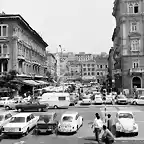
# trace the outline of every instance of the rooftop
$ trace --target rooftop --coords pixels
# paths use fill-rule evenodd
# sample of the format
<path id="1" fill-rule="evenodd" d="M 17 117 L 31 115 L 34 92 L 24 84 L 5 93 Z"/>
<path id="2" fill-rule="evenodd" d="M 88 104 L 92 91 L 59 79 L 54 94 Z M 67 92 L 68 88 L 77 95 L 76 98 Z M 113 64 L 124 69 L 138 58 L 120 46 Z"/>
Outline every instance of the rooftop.
<path id="1" fill-rule="evenodd" d="M 24 27 L 31 32 L 32 35 L 36 38 L 46 47 L 49 45 L 43 40 L 43 39 L 35 30 L 31 28 L 29 24 L 25 21 L 21 15 L 17 14 L 7 14 L 4 13 L 0 14 L 0 20 L 4 19 L 2 20 L 7 19 L 13 19 L 17 21 Z"/>

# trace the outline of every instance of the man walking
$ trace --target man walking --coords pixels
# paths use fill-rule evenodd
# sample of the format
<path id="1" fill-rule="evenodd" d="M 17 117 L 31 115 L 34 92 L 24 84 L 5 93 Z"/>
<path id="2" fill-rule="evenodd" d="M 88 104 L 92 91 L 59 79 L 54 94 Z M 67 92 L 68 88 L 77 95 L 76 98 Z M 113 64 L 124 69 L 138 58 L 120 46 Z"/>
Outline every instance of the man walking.
<path id="1" fill-rule="evenodd" d="M 99 135 L 100 134 L 102 129 L 103 123 L 98 113 L 95 114 L 96 118 L 94 120 L 92 127 L 93 128 L 94 126 L 94 130 L 96 141 L 99 143 L 100 142 Z"/>

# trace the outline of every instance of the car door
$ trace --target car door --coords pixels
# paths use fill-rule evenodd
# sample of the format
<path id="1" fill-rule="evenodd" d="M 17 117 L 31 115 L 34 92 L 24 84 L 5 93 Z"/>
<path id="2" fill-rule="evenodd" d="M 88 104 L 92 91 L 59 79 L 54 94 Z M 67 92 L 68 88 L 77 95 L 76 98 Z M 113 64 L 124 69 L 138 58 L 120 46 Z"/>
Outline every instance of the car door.
<path id="1" fill-rule="evenodd" d="M 28 116 L 27 117 L 27 121 L 26 119 L 27 124 L 27 128 L 28 126 L 30 130 L 31 128 L 32 123 L 30 115 Z"/>
<path id="2" fill-rule="evenodd" d="M 32 113 L 30 116 L 30 124 L 31 122 L 30 126 L 31 128 L 35 126 L 36 124 L 36 119 Z"/>
<path id="3" fill-rule="evenodd" d="M 75 119 L 78 126 L 79 128 L 80 126 L 80 119 L 79 114 L 77 114 Z"/>

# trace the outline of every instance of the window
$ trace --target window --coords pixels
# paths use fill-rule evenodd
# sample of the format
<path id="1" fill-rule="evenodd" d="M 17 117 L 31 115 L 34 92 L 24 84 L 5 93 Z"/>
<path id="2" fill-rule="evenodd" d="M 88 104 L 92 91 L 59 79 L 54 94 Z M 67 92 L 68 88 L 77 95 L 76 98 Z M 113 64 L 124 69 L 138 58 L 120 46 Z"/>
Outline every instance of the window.
<path id="1" fill-rule="evenodd" d="M 98 84 L 100 81 L 98 78 L 97 80 Z"/>
<path id="2" fill-rule="evenodd" d="M 58 97 L 58 100 L 66 100 L 66 98 L 64 97 Z"/>
<path id="3" fill-rule="evenodd" d="M 131 43 L 131 51 L 139 51 L 140 47 L 140 40 L 136 39 L 137 40 L 132 40 Z"/>
<path id="4" fill-rule="evenodd" d="M 88 73 L 88 76 L 90 76 L 90 73 Z"/>
<path id="5" fill-rule="evenodd" d="M 99 72 L 97 72 L 97 76 L 99 76 Z"/>
<path id="6" fill-rule="evenodd" d="M 86 68 L 83 68 L 83 71 L 86 71 Z"/>
<path id="7" fill-rule="evenodd" d="M 101 64 L 100 66 L 101 70 L 103 67 Z"/>
<path id="8" fill-rule="evenodd" d="M 92 68 L 93 67 L 96 65 L 92 64 Z"/>
<path id="9" fill-rule="evenodd" d="M 90 74 L 93 76 L 96 74 L 93 72 Z"/>
<path id="10" fill-rule="evenodd" d="M 139 4 L 135 2 L 130 2 L 132 3 L 128 3 L 128 13 L 132 14 L 136 14 L 139 13 Z"/>
<path id="11" fill-rule="evenodd" d="M 25 121 L 25 117 L 12 117 L 12 121 L 11 119 L 10 123 L 24 123 Z"/>
<path id="12" fill-rule="evenodd" d="M 92 71 L 95 71 L 95 68 L 92 68 Z"/>
<path id="13" fill-rule="evenodd" d="M 12 117 L 12 115 L 10 113 L 5 116 L 5 120 L 6 120 Z"/>
<path id="14" fill-rule="evenodd" d="M 2 24 L 0 26 L 0 37 L 7 37 L 8 35 L 8 25 Z"/>
<path id="15" fill-rule="evenodd" d="M 105 64 L 105 68 L 108 68 L 107 64 L 106 66 Z"/>
<path id="16" fill-rule="evenodd" d="M 131 22 L 130 26 L 130 30 L 131 32 L 135 32 L 138 31 L 138 22 Z"/>
<path id="17" fill-rule="evenodd" d="M 139 60 L 134 60 L 133 63 L 132 67 L 134 68 L 138 68 L 139 66 Z"/>
<path id="18" fill-rule="evenodd" d="M 90 67 L 90 64 L 87 64 L 88 67 Z"/>
<path id="19" fill-rule="evenodd" d="M 6 44 L 0 44 L 0 54 L 7 54 L 8 52 L 8 45 Z"/>
<path id="20" fill-rule="evenodd" d="M 92 69 L 88 68 L 88 72 L 89 71 Z"/>
<path id="21" fill-rule="evenodd" d="M 99 68 L 99 65 L 97 65 L 97 68 Z"/>
<path id="22" fill-rule="evenodd" d="M 101 76 L 103 76 L 103 72 L 101 72 Z"/>

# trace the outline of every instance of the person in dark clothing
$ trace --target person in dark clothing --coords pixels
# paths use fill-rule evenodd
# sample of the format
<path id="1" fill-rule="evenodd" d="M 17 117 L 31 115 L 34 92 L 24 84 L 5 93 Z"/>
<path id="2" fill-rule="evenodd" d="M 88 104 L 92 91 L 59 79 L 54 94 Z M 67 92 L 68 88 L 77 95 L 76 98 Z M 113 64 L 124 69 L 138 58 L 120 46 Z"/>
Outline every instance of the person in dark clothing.
<path id="1" fill-rule="evenodd" d="M 104 132 L 102 136 L 102 142 L 104 142 L 106 144 L 113 144 L 114 142 L 114 135 L 109 131 L 105 125 L 103 125 L 103 130 Z"/>
<path id="2" fill-rule="evenodd" d="M 110 114 L 106 115 L 108 116 L 107 125 L 108 130 L 109 128 L 109 131 L 112 131 L 112 119 Z"/>

